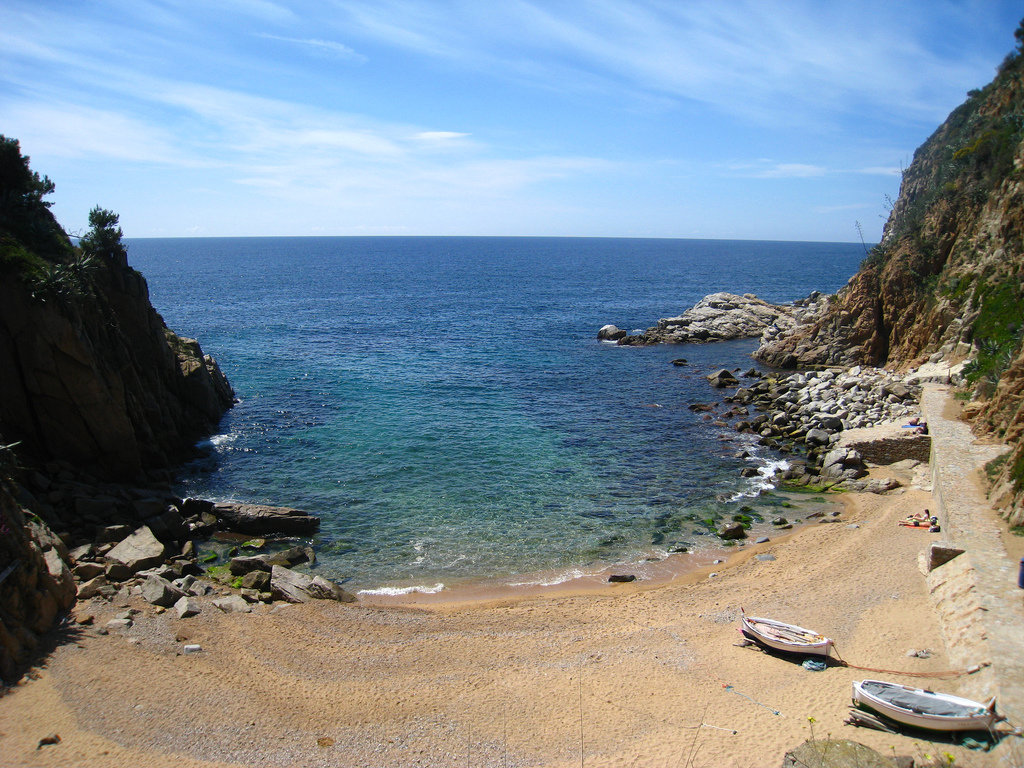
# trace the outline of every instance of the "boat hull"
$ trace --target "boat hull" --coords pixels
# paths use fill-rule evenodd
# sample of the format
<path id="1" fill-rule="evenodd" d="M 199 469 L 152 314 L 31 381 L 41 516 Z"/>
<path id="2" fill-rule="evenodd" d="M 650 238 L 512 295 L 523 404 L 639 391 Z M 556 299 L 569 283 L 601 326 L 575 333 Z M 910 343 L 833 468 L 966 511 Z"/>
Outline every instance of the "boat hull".
<path id="1" fill-rule="evenodd" d="M 946 694 L 938 693 L 882 681 L 866 680 L 853 682 L 853 700 L 855 704 L 874 711 L 900 724 L 922 729 L 947 732 L 988 730 L 1001 719 L 995 712 L 994 705 L 986 706 L 977 702 Z"/>
<path id="2" fill-rule="evenodd" d="M 808 629 L 764 618 L 744 616 L 742 618 L 742 630 L 745 635 L 759 644 L 779 652 L 828 658 L 833 648 L 832 640 Z"/>

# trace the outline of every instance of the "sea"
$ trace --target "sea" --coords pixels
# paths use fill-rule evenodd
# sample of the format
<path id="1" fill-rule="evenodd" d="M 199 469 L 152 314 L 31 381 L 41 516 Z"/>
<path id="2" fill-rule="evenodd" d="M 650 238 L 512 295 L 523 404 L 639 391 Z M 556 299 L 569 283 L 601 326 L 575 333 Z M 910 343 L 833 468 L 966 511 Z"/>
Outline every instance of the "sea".
<path id="1" fill-rule="evenodd" d="M 321 516 L 314 570 L 364 597 L 443 593 L 484 584 L 511 589 L 601 579 L 611 572 L 641 575 L 667 561 L 707 562 L 723 546 L 711 529 L 738 516 L 748 516 L 753 534 L 773 532 L 772 521 L 824 500 L 782 494 L 773 486 L 785 459 L 689 405 L 722 401 L 704 377 L 715 370 L 766 370 L 751 359 L 756 340 L 627 348 L 596 339 L 605 323 L 633 332 L 680 314 L 711 292 L 751 293 L 771 302 L 789 302 L 819 291 L 832 294 L 849 280 L 866 254 L 861 243 L 585 238 L 451 237 L 288 237 L 256 238 L 127 239 L 129 261 L 148 281 L 152 303 L 177 334 L 194 338 L 219 361 L 239 400 L 176 480 L 179 495 L 295 507 Z M 223 561 L 229 542 L 210 542 L 208 559 Z M 740 476 L 746 466 L 758 470 L 754 477 Z"/>

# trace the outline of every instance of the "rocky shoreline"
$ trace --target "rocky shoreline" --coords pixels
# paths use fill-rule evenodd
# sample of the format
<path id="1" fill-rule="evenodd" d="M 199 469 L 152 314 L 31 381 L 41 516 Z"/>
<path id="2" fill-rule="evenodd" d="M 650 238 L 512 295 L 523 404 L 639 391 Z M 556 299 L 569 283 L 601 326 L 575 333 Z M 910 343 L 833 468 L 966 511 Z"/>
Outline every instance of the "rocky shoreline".
<path id="1" fill-rule="evenodd" d="M 191 617 L 210 607 L 227 612 L 249 612 L 255 603 L 328 599 L 351 603 L 355 598 L 333 582 L 296 571 L 293 566 L 316 561 L 307 539 L 319 529 L 319 518 L 295 509 L 178 498 L 164 481 L 141 486 L 100 481 L 65 461 L 52 461 L 37 469 L 17 468 L 8 451 L 3 451 L 0 503 L 0 583 L 4 586 L 0 608 L 0 680 L 13 684 L 46 642 L 45 638 L 63 613 L 94 599 L 125 605 L 131 596 L 139 596 L 158 612 L 173 608 L 181 618 Z M 201 541 L 219 540 L 228 562 L 211 565 L 217 555 L 201 556 Z M 102 631 L 131 627 L 132 616 L 118 614 Z M 71 612 L 78 624 L 93 623 L 88 608 Z"/>
<path id="2" fill-rule="evenodd" d="M 927 460 L 927 426 L 920 422 L 920 387 L 904 376 L 883 370 L 858 366 L 845 371 L 828 370 L 763 376 L 749 386 L 738 386 L 721 401 L 730 408 L 721 416 L 734 422 L 732 427 L 738 432 L 757 436 L 759 444 L 789 456 L 788 465 L 780 479 L 788 487 L 881 492 L 897 487 L 898 481 L 861 481 L 868 474 L 866 465 L 874 456 L 841 444 L 846 431 L 897 423 L 907 424 L 888 453 L 886 463 L 903 460 Z"/>
<path id="3" fill-rule="evenodd" d="M 704 343 L 745 338 L 761 338 L 763 343 L 791 334 L 796 328 L 811 324 L 827 310 L 832 297 L 817 292 L 789 304 L 771 304 L 750 293 L 741 295 L 719 292 L 704 297 L 696 305 L 679 316 L 659 319 L 658 325 L 633 336 L 613 325 L 605 325 L 598 332 L 598 339 L 626 346 L 643 346 L 665 343 L 677 344 L 692 343 Z"/>
<path id="4" fill-rule="evenodd" d="M 868 366 L 817 367 L 795 372 L 749 370 L 738 379 L 738 371 L 721 370 L 706 377 L 713 388 L 731 390 L 718 402 L 690 404 L 690 408 L 718 426 L 756 437 L 759 444 L 787 456 L 788 467 L 777 478 L 784 487 L 823 490 L 829 489 L 883 493 L 899 486 L 898 479 L 865 480 L 870 463 L 927 462 L 929 447 L 926 424 L 920 423 L 921 381 L 954 376 L 964 367 L 943 366 L 941 360 L 929 360 L 928 364 L 905 374 Z M 826 314 L 836 297 L 816 293 L 787 305 L 772 305 L 750 294 L 711 293 L 679 317 L 661 319 L 657 325 L 640 334 L 630 335 L 611 324 L 598 331 L 598 339 L 628 346 L 694 343 L 757 337 L 761 343 L 753 358 L 762 359 L 759 353 L 808 328 Z M 850 445 L 843 434 L 883 425 L 894 425 L 892 435 Z"/>

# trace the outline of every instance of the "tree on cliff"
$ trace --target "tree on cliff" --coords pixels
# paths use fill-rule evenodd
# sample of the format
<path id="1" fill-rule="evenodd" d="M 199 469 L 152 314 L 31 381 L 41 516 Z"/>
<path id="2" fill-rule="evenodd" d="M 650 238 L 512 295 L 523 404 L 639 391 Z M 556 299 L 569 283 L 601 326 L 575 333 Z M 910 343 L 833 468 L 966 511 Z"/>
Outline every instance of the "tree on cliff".
<path id="1" fill-rule="evenodd" d="M 127 267 L 127 251 L 122 242 L 123 232 L 118 225 L 119 217 L 115 212 L 95 206 L 89 213 L 90 230 L 81 238 L 79 244 L 86 257 L 101 257 L 112 261 L 123 267 Z"/>
<path id="2" fill-rule="evenodd" d="M 32 171 L 29 166 L 29 157 L 22 155 L 19 140 L 0 135 L 0 238 L 3 242 L 3 252 L 8 251 L 12 247 L 20 245 L 43 256 L 51 256 L 68 251 L 69 242 L 49 210 L 51 203 L 42 199 L 54 191 L 55 185 L 49 178 Z"/>

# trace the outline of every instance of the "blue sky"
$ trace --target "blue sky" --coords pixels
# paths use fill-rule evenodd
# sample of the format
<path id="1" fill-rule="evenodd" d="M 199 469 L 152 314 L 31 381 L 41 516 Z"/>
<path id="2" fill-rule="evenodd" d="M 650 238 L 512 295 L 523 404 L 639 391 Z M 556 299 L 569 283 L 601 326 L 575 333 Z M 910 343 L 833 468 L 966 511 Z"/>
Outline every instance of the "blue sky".
<path id="1" fill-rule="evenodd" d="M 395 234 L 612 236 L 857 241 L 856 220 L 870 243 L 880 237 L 887 197 L 897 197 L 901 167 L 970 89 L 986 85 L 1012 46 L 1024 4 L 999 0 L 586 0 L 203 0 L 5 0 L 0 6 L 0 133 L 18 138 L 33 167 L 56 182 L 53 211 L 68 231 L 84 231 L 88 210 L 97 204 L 118 212 L 126 236 L 347 235 Z"/>

